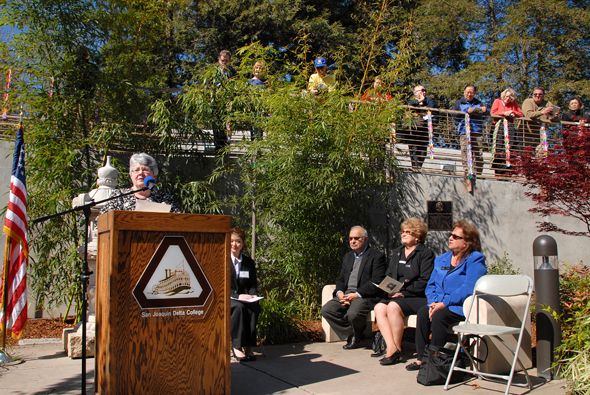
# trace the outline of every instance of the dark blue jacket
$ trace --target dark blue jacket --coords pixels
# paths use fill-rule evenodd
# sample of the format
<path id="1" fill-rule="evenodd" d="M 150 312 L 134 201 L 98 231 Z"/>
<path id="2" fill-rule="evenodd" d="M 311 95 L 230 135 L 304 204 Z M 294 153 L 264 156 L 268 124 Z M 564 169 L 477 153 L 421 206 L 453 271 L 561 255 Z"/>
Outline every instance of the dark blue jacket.
<path id="1" fill-rule="evenodd" d="M 424 102 L 421 104 L 415 99 L 414 99 L 409 102 L 409 106 L 418 107 L 439 108 L 437 102 L 433 99 L 426 97 Z M 437 112 L 433 112 L 432 115 L 432 122 L 434 126 L 438 121 L 437 116 L 436 117 Z M 423 113 L 425 115 L 426 113 L 426 109 Z"/>
<path id="2" fill-rule="evenodd" d="M 472 109 L 480 108 L 484 106 L 480 100 L 475 98 L 469 103 L 464 97 L 456 101 L 452 109 L 452 110 L 457 111 L 467 112 L 469 108 L 474 108 Z M 483 115 L 489 115 L 489 110 L 487 107 L 485 113 L 474 113 L 470 114 L 470 121 L 471 133 L 475 133 L 482 134 Z M 465 135 L 465 121 L 464 116 L 456 115 L 455 118 L 459 122 L 458 129 L 459 135 Z"/>

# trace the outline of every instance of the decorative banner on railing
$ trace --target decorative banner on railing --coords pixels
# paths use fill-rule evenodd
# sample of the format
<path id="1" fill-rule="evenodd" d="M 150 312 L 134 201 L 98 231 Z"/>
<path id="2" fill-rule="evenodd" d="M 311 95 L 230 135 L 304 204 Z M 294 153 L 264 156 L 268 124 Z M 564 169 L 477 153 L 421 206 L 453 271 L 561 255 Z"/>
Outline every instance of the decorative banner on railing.
<path id="1" fill-rule="evenodd" d="M 54 79 L 53 75 L 50 79 L 49 90 L 49 95 L 50 101 L 53 95 L 54 89 Z"/>
<path id="2" fill-rule="evenodd" d="M 434 145 L 433 130 L 432 119 L 432 115 L 431 110 L 427 111 L 427 124 L 428 128 L 429 144 L 429 157 L 431 160 L 434 159 L 434 149 L 433 151 Z"/>
<path id="3" fill-rule="evenodd" d="M 547 155 L 548 150 L 547 133 L 545 125 L 543 124 L 541 127 L 541 131 L 542 145 L 543 155 Z"/>
<path id="4" fill-rule="evenodd" d="M 509 135 L 508 120 L 504 118 L 503 122 L 504 126 L 504 139 L 505 151 L 506 163 L 506 167 L 510 167 L 511 166 L 510 159 L 511 158 L 510 151 L 510 140 Z"/>
<path id="5" fill-rule="evenodd" d="M 396 125 L 395 123 L 391 123 L 390 126 L 391 135 L 390 142 L 390 148 L 393 156 L 395 157 L 396 155 L 396 148 L 395 150 L 396 142 Z"/>
<path id="6" fill-rule="evenodd" d="M 8 101 L 10 89 L 11 79 L 12 76 L 11 69 L 8 69 L 8 74 L 6 78 L 6 84 L 4 97 L 4 101 L 2 118 L 5 119 L 7 118 L 8 106 Z"/>
<path id="7" fill-rule="evenodd" d="M 144 110 L 143 125 L 144 132 L 147 128 L 148 120 L 148 104 L 146 104 L 146 106 Z M 149 89 L 146 89 L 146 101 L 149 103 L 150 94 Z"/>
<path id="8" fill-rule="evenodd" d="M 472 154 L 471 135 L 470 118 L 469 113 L 465 113 L 465 126 L 467 145 L 467 154 L 468 170 L 468 174 L 469 178 L 473 178 L 473 159 Z"/>

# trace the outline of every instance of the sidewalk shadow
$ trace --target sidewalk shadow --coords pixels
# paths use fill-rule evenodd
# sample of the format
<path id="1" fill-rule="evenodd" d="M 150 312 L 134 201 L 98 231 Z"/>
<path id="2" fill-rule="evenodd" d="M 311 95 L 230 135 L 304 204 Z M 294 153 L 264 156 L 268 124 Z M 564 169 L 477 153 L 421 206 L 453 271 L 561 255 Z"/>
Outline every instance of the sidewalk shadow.
<path id="1" fill-rule="evenodd" d="M 231 383 L 232 395 L 254 395 L 276 393 L 342 377 L 358 373 L 359 371 L 324 360 L 325 356 L 321 354 L 304 351 L 305 343 L 280 346 L 267 347 L 268 357 L 258 357 L 258 361 L 243 363 L 231 363 L 231 370 L 232 378 Z"/>
<path id="2" fill-rule="evenodd" d="M 58 382 L 47 386 L 46 388 L 33 392 L 11 392 L 15 395 L 36 395 L 59 394 L 81 394 L 81 373 L 68 378 L 65 378 Z M 94 394 L 94 372 L 87 372 L 86 377 L 86 394 Z"/>

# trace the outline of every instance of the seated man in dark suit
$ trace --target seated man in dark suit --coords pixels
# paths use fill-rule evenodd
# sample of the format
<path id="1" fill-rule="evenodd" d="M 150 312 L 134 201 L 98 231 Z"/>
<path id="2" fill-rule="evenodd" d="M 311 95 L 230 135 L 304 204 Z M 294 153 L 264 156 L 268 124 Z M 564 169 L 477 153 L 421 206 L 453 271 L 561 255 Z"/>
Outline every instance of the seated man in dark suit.
<path id="1" fill-rule="evenodd" d="M 321 313 L 341 340 L 346 338 L 347 342 L 342 348 L 347 349 L 357 348 L 363 339 L 363 332 L 366 326 L 366 316 L 371 310 L 369 299 L 380 294 L 380 289 L 373 284 L 378 284 L 385 278 L 386 263 L 384 254 L 368 246 L 368 234 L 366 230 L 358 225 L 350 229 L 349 238 L 350 247 L 353 250 L 344 255 L 341 271 L 337 280 L 333 299 L 329 301 L 322 307 Z"/>

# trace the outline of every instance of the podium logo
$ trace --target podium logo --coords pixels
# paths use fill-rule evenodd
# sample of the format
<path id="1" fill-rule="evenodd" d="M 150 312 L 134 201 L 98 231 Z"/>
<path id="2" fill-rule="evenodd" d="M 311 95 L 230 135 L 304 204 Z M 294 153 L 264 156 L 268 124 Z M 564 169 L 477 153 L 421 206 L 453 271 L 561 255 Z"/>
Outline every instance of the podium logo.
<path id="1" fill-rule="evenodd" d="M 184 237 L 180 236 L 165 236 L 156 250 L 133 290 L 133 295 L 142 309 L 158 309 L 167 308 L 171 309 L 184 308 L 201 308 L 205 310 L 213 295 L 213 290 L 201 267 Z M 201 318 L 203 314 L 194 314 Z"/>

